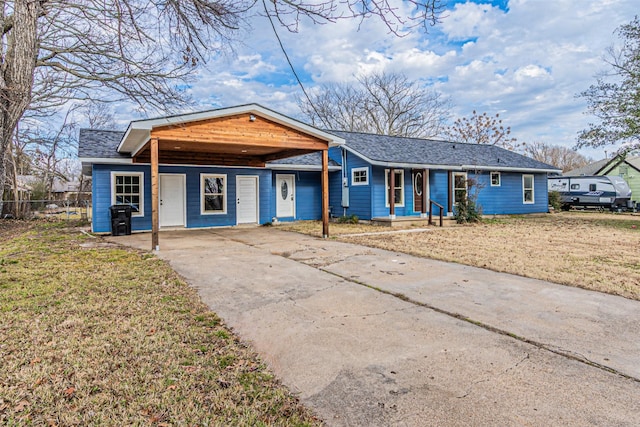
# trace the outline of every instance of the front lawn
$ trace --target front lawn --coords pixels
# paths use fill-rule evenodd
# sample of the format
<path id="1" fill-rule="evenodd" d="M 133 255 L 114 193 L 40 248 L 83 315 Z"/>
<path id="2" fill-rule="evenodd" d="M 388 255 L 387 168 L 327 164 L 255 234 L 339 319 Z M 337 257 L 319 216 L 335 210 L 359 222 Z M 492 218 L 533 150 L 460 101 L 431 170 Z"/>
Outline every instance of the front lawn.
<path id="1" fill-rule="evenodd" d="M 330 234 L 340 240 L 429 258 L 460 263 L 623 296 L 628 298 L 640 300 L 640 216 L 636 215 L 587 212 L 564 212 L 555 214 L 501 217 L 494 219 L 487 219 L 481 224 L 440 228 L 431 226 L 424 232 L 353 236 L 353 232 L 390 231 L 391 229 L 377 226 L 330 224 Z M 319 224 L 302 224 L 280 226 L 293 231 L 318 233 Z"/>
<path id="2" fill-rule="evenodd" d="M 64 229 L 65 223 L 26 223 L 3 221 L 0 227 L 0 425 L 112 425 L 190 426 L 217 425 L 317 425 L 321 424 L 276 380 L 252 350 L 237 339 L 218 317 L 204 306 L 193 289 L 189 288 L 165 263 L 146 253 L 124 248 L 84 234 L 73 228 Z"/>

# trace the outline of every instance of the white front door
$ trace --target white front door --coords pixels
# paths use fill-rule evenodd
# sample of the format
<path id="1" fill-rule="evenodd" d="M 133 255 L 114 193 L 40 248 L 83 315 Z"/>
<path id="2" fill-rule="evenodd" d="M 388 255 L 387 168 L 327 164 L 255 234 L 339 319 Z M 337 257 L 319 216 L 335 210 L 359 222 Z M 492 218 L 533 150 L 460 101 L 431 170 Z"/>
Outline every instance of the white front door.
<path id="1" fill-rule="evenodd" d="M 276 217 L 295 217 L 295 175 L 276 174 Z"/>
<path id="2" fill-rule="evenodd" d="M 258 223 L 258 177 L 254 176 L 236 176 L 237 200 L 237 224 L 254 223 Z"/>
<path id="3" fill-rule="evenodd" d="M 160 227 L 179 227 L 185 225 L 185 176 L 177 174 L 161 174 L 159 177 L 159 194 L 160 198 L 159 215 L 159 221 Z"/>

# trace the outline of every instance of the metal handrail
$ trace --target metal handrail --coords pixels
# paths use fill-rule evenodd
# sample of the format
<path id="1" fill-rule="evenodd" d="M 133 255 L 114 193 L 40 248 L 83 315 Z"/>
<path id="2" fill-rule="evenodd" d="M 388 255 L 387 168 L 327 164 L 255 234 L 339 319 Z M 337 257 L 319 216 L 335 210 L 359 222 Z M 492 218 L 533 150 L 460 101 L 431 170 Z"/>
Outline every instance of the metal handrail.
<path id="1" fill-rule="evenodd" d="M 443 215 L 444 207 L 438 203 L 430 199 L 429 200 L 429 214 L 428 221 L 429 225 L 435 225 L 432 220 L 433 206 L 434 205 L 435 205 L 440 208 L 439 209 L 439 226 L 443 228 Z"/>

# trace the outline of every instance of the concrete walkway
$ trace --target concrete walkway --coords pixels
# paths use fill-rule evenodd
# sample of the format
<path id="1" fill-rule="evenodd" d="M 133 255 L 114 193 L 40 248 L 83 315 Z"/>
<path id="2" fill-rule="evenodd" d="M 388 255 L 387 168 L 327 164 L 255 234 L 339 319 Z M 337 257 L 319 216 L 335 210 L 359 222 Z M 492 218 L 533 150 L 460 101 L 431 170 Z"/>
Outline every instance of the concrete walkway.
<path id="1" fill-rule="evenodd" d="M 235 228 L 210 230 L 161 232 L 159 257 L 167 260 L 200 294 L 204 300 L 241 337 L 251 343 L 279 378 L 330 426 L 527 425 L 591 425 L 640 426 L 640 303 L 622 298 L 494 272 L 280 231 L 272 228 Z M 146 249 L 151 245 L 148 233 L 109 238 L 116 242 Z"/>

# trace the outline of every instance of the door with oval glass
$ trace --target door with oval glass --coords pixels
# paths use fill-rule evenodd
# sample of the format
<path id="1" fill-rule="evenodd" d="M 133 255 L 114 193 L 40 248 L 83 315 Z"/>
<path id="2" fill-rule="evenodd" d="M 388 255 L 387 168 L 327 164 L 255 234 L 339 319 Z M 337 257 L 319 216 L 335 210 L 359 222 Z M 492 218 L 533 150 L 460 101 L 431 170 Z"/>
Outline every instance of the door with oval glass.
<path id="1" fill-rule="evenodd" d="M 421 212 L 422 210 L 423 197 L 425 197 L 425 192 L 423 187 L 424 182 L 423 180 L 424 174 L 424 170 L 414 170 L 413 174 L 414 212 Z"/>
<path id="2" fill-rule="evenodd" d="M 276 217 L 295 217 L 295 175 L 283 174 L 276 174 Z"/>

